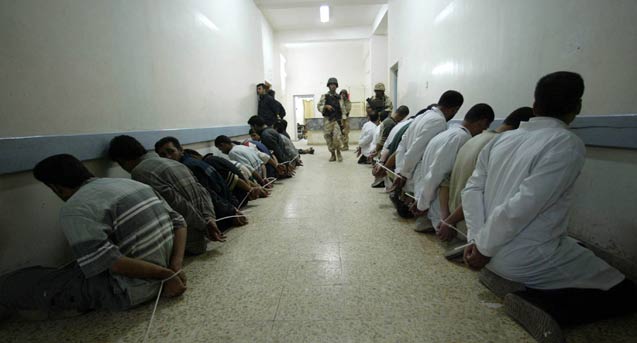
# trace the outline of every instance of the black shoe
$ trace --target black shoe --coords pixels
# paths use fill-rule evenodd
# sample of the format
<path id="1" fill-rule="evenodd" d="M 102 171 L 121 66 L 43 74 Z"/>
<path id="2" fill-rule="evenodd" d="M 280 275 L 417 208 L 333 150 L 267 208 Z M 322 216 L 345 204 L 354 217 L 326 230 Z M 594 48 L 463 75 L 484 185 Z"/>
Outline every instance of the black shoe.
<path id="1" fill-rule="evenodd" d="M 363 155 L 361 155 L 357 162 L 359 164 L 367 164 L 367 157 Z"/>
<path id="2" fill-rule="evenodd" d="M 532 336 L 540 343 L 562 343 L 566 342 L 561 329 L 559 325 L 552 316 L 530 301 L 524 298 L 525 291 L 522 292 L 510 293 L 505 296 L 504 301 L 505 312 L 518 323 Z"/>
<path id="3" fill-rule="evenodd" d="M 507 294 L 519 291 L 523 291 L 527 289 L 523 284 L 508 280 L 501 277 L 497 275 L 491 271 L 487 268 L 482 268 L 479 274 L 479 281 L 492 292 L 497 296 L 501 298 L 505 297 Z"/>
<path id="4" fill-rule="evenodd" d="M 373 188 L 381 188 L 385 187 L 384 180 L 382 179 L 378 179 L 373 182 L 371 186 Z"/>

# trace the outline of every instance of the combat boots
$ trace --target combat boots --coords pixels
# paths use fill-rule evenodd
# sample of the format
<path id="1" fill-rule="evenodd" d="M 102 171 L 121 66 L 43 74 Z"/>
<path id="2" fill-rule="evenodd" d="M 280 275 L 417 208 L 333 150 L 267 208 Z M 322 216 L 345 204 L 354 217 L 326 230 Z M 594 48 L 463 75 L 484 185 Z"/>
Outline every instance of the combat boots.
<path id="1" fill-rule="evenodd" d="M 329 162 L 333 162 L 336 161 L 336 157 L 335 152 L 331 152 L 331 158 L 330 156 Z"/>
<path id="2" fill-rule="evenodd" d="M 338 161 L 338 162 L 342 162 L 343 160 L 341 153 L 341 151 L 340 150 L 336 150 L 336 157 Z"/>

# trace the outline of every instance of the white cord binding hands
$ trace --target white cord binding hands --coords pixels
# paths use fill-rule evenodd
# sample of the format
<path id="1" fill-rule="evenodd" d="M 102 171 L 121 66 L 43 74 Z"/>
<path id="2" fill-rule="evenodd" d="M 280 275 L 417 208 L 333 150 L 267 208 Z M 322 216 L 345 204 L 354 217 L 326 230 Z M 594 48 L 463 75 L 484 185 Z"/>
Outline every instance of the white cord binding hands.
<path id="1" fill-rule="evenodd" d="M 466 234 L 465 234 L 454 226 L 446 222 L 445 220 L 441 219 L 440 222 L 446 225 L 452 229 L 465 238 L 465 240 L 468 240 L 468 238 Z M 417 200 L 414 196 L 408 193 L 403 193 L 407 196 L 415 200 Z"/>
<path id="2" fill-rule="evenodd" d="M 165 279 L 161 280 L 160 288 L 159 289 L 152 313 L 146 332 L 144 336 L 143 341 L 144 343 L 147 342 L 149 333 L 154 319 L 158 304 L 160 298 L 163 290 L 163 287 L 164 283 L 172 279 L 180 274 L 182 270 L 180 269 L 171 276 Z"/>

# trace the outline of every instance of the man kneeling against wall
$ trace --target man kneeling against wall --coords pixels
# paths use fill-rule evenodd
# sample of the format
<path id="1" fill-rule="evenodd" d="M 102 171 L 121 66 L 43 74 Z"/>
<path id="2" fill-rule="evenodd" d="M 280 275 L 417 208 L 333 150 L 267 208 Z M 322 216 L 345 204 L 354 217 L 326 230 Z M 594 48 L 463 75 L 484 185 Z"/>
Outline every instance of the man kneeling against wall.
<path id="1" fill-rule="evenodd" d="M 279 172 L 279 178 L 284 177 L 293 177 L 296 166 L 295 156 L 289 155 L 280 134 L 274 129 L 266 126 L 263 120 L 257 116 L 252 116 L 248 121 L 248 123 L 255 134 L 254 136 L 258 135 L 260 140 L 272 153 L 276 158 L 279 164 L 286 167 L 285 173 Z"/>
<path id="2" fill-rule="evenodd" d="M 540 78 L 535 90 L 534 117 L 527 123 L 522 123 L 519 129 L 503 133 L 493 139 L 481 152 L 475 169 L 462 195 L 462 201 L 469 237 L 476 242 L 465 249 L 466 263 L 475 268 L 483 267 L 507 280 L 523 284 L 529 289 L 506 294 L 505 299 L 505 310 L 540 342 L 564 342 L 559 325 L 581 324 L 633 312 L 637 309 L 637 287 L 621 273 L 567 235 L 568 215 L 574 184 L 584 164 L 586 149 L 581 139 L 566 128 L 580 112 L 584 85 L 581 75 L 570 72 L 557 72 Z"/>
<path id="3" fill-rule="evenodd" d="M 44 183 L 65 202 L 60 211 L 60 223 L 76 259 L 73 263 L 61 268 L 31 267 L 0 277 L 0 319 L 11 315 L 17 311 L 33 319 L 56 318 L 85 312 L 96 309 L 124 310 L 154 298 L 159 290 L 161 280 L 169 278 L 176 272 L 181 270 L 186 239 L 186 224 L 182 216 L 173 210 L 148 186 L 132 180 L 107 178 L 97 178 L 75 157 L 65 154 L 52 156 L 38 163 L 33 171 L 35 178 Z M 169 297 L 181 295 L 186 289 L 186 279 L 184 273 L 164 283 L 163 295 Z"/>
<path id="4" fill-rule="evenodd" d="M 176 161 L 160 157 L 154 152 L 149 152 L 133 137 L 123 135 L 113 138 L 110 143 L 109 154 L 110 158 L 131 174 L 132 179 L 149 185 L 167 201 L 171 207 L 181 214 L 185 218 L 188 230 L 187 234 L 186 253 L 196 255 L 204 253 L 207 247 L 206 236 L 215 241 L 222 241 L 226 239 L 217 226 L 214 208 L 209 193 L 194 177 L 190 170 L 184 165 Z"/>
<path id="5" fill-rule="evenodd" d="M 180 143 L 176 138 L 169 136 L 161 139 L 155 143 L 155 152 L 162 157 L 171 159 L 182 163 L 189 168 L 199 183 L 208 191 L 214 207 L 215 213 L 218 217 L 226 217 L 242 214 L 233 206 L 238 206 L 240 200 L 236 200 L 236 195 L 242 198 L 247 196 L 252 200 L 258 198 L 258 189 L 252 189 L 249 185 L 242 183 L 245 188 L 242 189 L 237 185 L 231 189 L 227 186 L 222 177 L 217 170 L 207 163 L 184 151 Z M 218 227 L 222 230 L 228 229 L 233 226 L 241 226 L 247 224 L 247 220 L 243 217 L 237 217 L 224 220 L 217 223 Z M 237 201 L 236 205 L 233 201 Z"/>

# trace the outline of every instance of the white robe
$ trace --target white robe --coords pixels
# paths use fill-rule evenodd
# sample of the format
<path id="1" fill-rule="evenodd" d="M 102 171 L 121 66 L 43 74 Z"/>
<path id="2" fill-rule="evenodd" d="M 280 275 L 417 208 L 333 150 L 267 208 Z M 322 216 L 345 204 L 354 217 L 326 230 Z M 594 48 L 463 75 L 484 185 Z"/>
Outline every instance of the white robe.
<path id="1" fill-rule="evenodd" d="M 585 147 L 582 141 L 560 120 L 548 117 L 537 117 L 521 124 L 519 129 L 500 134 L 489 143 L 480 153 L 476 167 L 462 194 L 462 202 L 470 241 L 473 238 L 478 249 L 483 255 L 492 257 L 486 268 L 505 278 L 538 289 L 585 288 L 608 290 L 623 280 L 624 276 L 567 235 L 568 213 L 572 200 L 573 185 L 582 168 L 585 158 Z"/>
<path id="2" fill-rule="evenodd" d="M 470 132 L 464 126 L 458 125 L 444 131 L 433 138 L 429 143 L 422 157 L 421 165 L 413 177 L 415 185 L 415 194 L 418 209 L 422 211 L 429 210 L 427 215 L 435 229 L 441 218 L 439 198 L 439 187 L 443 180 L 450 175 L 454 165 L 457 153 L 462 146 L 471 138 Z"/>
<path id="3" fill-rule="evenodd" d="M 375 147 L 380 139 L 381 131 L 381 125 L 377 125 L 375 130 L 373 134 L 372 146 Z"/>
<path id="4" fill-rule="evenodd" d="M 372 122 L 368 121 L 362 127 L 360 136 L 359 141 L 359 145 L 361 149 L 361 155 L 368 157 L 375 148 L 372 144 L 374 140 L 375 131 L 378 125 Z"/>
<path id="5" fill-rule="evenodd" d="M 417 165 L 421 160 L 428 143 L 434 136 L 447 129 L 447 123 L 443 113 L 436 107 L 435 107 L 416 118 L 405 132 L 396 152 L 396 172 L 406 177 L 408 180 L 412 178 Z M 413 190 L 413 182 L 411 182 L 411 187 Z"/>

